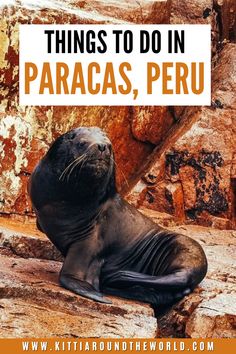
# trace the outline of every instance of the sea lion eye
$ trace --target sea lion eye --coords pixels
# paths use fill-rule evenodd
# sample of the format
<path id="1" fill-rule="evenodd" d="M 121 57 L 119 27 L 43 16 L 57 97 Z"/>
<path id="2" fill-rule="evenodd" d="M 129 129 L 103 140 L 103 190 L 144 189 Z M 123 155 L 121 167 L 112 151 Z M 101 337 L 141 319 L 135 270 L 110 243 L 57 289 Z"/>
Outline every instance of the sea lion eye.
<path id="1" fill-rule="evenodd" d="M 78 143 L 78 147 L 82 147 L 87 143 L 85 141 L 81 141 Z"/>
<path id="2" fill-rule="evenodd" d="M 71 133 L 68 137 L 69 140 L 73 140 L 75 138 L 76 134 L 77 133 Z"/>

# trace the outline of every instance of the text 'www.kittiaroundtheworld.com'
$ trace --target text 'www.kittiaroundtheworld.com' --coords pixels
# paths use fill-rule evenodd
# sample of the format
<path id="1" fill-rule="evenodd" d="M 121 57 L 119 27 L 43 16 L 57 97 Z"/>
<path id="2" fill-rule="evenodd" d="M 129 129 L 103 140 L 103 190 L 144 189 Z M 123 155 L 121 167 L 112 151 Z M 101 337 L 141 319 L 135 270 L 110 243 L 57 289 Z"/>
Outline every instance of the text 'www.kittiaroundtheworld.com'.
<path id="1" fill-rule="evenodd" d="M 198 351 L 202 352 L 207 351 L 211 352 L 214 351 L 214 345 L 213 341 L 193 341 L 189 342 L 181 341 L 144 341 L 131 341 L 133 340 L 125 341 L 82 341 L 56 341 L 56 339 L 53 343 L 49 343 L 46 341 L 22 341 L 22 347 L 23 351 L 33 351 L 40 352 L 51 351 L 66 352 L 64 351 L 73 352 L 111 352 L 115 351 L 120 352 L 159 352 L 168 351 L 181 352 Z"/>

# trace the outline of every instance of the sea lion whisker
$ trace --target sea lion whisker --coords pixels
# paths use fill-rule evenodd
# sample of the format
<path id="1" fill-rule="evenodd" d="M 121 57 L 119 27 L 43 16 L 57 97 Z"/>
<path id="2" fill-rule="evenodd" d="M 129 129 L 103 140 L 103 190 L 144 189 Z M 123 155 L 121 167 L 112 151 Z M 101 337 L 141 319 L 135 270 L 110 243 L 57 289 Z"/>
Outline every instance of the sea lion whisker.
<path id="1" fill-rule="evenodd" d="M 66 174 L 70 168 L 71 167 L 75 164 L 76 165 L 81 162 L 82 162 L 82 161 L 87 154 L 89 149 L 90 149 L 91 146 L 92 145 L 95 145 L 93 144 L 89 145 L 88 149 L 83 155 L 79 156 L 75 159 L 64 169 L 59 178 L 59 180 L 64 179 L 64 178 Z"/>
<path id="2" fill-rule="evenodd" d="M 68 166 L 64 169 L 59 177 L 59 180 L 64 179 L 65 176 L 69 168 L 80 159 L 82 158 L 84 154 L 81 156 L 80 156 L 72 161 L 69 165 L 66 165 Z"/>
<path id="3" fill-rule="evenodd" d="M 125 176 L 125 175 L 120 167 L 119 168 L 119 169 L 124 179 L 127 186 L 128 188 L 129 186 L 129 184 Z M 117 168 L 117 164 L 112 156 L 110 157 L 113 162 Z"/>
<path id="4" fill-rule="evenodd" d="M 86 159 L 87 153 L 87 151 L 80 160 L 74 162 L 76 163 L 72 165 L 70 170 L 66 171 L 68 172 L 67 177 L 67 181 L 68 181 L 73 171 L 78 165 L 82 163 L 83 164 Z"/>
<path id="5" fill-rule="evenodd" d="M 67 180 L 68 182 L 73 171 L 76 167 L 80 165 L 80 167 L 79 171 L 80 171 L 85 161 L 87 161 L 87 157 L 86 159 L 87 156 L 84 156 L 83 159 L 76 163 L 69 172 L 67 176 Z"/>
<path id="6" fill-rule="evenodd" d="M 95 144 L 96 143 L 91 143 L 88 147 L 86 152 L 81 156 L 81 159 L 79 159 L 76 161 L 75 161 L 76 163 L 72 166 L 67 178 L 67 182 L 69 180 L 70 176 L 74 169 L 75 168 L 81 163 L 82 163 L 81 168 L 80 166 L 80 171 L 82 167 L 83 166 L 85 161 L 87 161 L 86 157 L 88 156 L 89 151 Z"/>

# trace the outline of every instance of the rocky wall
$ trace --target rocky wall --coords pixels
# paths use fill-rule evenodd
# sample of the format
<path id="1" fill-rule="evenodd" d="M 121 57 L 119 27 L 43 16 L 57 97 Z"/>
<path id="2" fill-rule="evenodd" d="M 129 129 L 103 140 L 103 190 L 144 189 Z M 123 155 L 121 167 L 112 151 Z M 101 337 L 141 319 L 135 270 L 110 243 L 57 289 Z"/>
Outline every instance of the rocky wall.
<path id="1" fill-rule="evenodd" d="M 78 126 L 98 126 L 106 131 L 113 143 L 117 165 L 117 182 L 120 189 L 129 187 L 129 182 L 134 174 L 139 170 L 142 163 L 154 148 L 152 142 L 144 142 L 135 138 L 130 125 L 136 114 L 128 107 L 53 107 L 19 106 L 18 101 L 19 63 L 19 24 L 31 23 L 35 24 L 62 23 L 66 24 L 107 23 L 156 23 L 169 22 L 170 14 L 169 1 L 114 1 L 110 2 L 96 1 L 41 1 L 33 2 L 23 1 L 3 1 L 0 5 L 1 16 L 0 25 L 0 151 L 1 158 L 0 163 L 0 212 L 11 214 L 31 214 L 32 210 L 27 195 L 27 180 L 34 167 L 52 142 L 58 135 Z M 151 114 L 155 113 L 161 123 L 159 135 L 155 137 L 155 141 L 163 137 L 163 131 L 167 132 L 165 120 L 165 116 L 169 115 L 167 107 L 160 112 L 158 108 L 150 108 Z M 170 116 L 168 128 L 174 121 Z"/>
<path id="2" fill-rule="evenodd" d="M 0 336 L 5 338 L 14 337 L 72 337 L 143 338 L 183 337 L 198 338 L 236 338 L 235 328 L 236 324 L 236 280 L 235 273 L 236 231 L 228 230 L 217 230 L 196 225 L 183 225 L 168 227 L 172 231 L 176 231 L 191 237 L 200 242 L 206 253 L 209 263 L 208 274 L 202 283 L 189 295 L 164 312 L 157 307 L 155 319 L 154 312 L 149 305 L 110 296 L 111 305 L 99 303 L 79 296 L 58 286 L 58 274 L 62 265 L 61 257 L 50 241 L 31 224 L 24 224 L 4 218 L 0 218 L 0 260 L 2 266 L 0 272 L 0 302 L 1 314 L 4 319 L 0 324 Z M 153 211 L 147 210 L 145 214 L 167 227 L 165 216 Z"/>
<path id="3" fill-rule="evenodd" d="M 212 103 L 211 107 L 190 108 L 186 109 L 180 123 L 168 137 L 161 149 L 155 149 L 151 159 L 151 165 L 130 192 L 128 199 L 139 207 L 143 207 L 170 213 L 182 220 L 198 221 L 207 225 L 212 225 L 218 227 L 235 227 L 235 163 L 236 127 L 235 123 L 236 115 L 236 47 L 235 43 L 228 43 L 220 53 L 217 64 L 213 70 L 212 77 Z"/>
<path id="4" fill-rule="evenodd" d="M 234 224 L 235 214 L 235 152 L 234 148 L 235 80 L 235 31 L 236 2 L 232 0 L 213 0 L 105 1 L 69 1 L 57 0 L 30 2 L 25 0 L 15 1 L 3 0 L 0 5 L 0 176 L 0 213 L 27 215 L 33 214 L 26 190 L 28 177 L 36 164 L 53 140 L 60 134 L 74 127 L 83 125 L 87 126 L 96 125 L 105 130 L 113 142 L 117 165 L 117 181 L 119 189 L 124 193 L 130 192 L 128 199 L 137 205 L 172 214 L 181 221 L 202 222 L 219 226 L 230 227 Z M 214 72 L 212 106 L 199 108 L 173 107 L 52 107 L 18 106 L 19 55 L 18 50 L 18 32 L 20 23 L 170 23 L 174 24 L 185 23 L 211 24 L 212 32 L 212 53 Z"/>

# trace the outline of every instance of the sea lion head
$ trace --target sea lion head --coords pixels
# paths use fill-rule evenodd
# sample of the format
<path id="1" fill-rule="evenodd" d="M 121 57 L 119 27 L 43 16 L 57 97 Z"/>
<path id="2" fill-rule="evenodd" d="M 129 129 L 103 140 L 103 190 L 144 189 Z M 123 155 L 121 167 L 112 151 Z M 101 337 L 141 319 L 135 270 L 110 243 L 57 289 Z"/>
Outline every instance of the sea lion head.
<path id="1" fill-rule="evenodd" d="M 68 196 L 71 195 L 77 197 L 83 198 L 87 200 L 93 197 L 97 199 L 99 195 L 104 197 L 105 194 L 115 192 L 115 175 L 114 156 L 111 142 L 105 133 L 99 127 L 79 127 L 68 132 L 57 138 L 50 148 L 46 156 L 47 161 L 50 165 L 59 184 L 62 185 Z"/>

